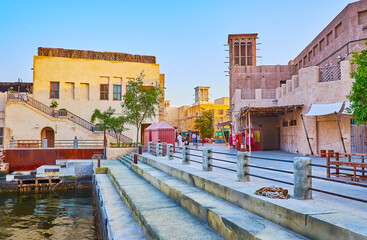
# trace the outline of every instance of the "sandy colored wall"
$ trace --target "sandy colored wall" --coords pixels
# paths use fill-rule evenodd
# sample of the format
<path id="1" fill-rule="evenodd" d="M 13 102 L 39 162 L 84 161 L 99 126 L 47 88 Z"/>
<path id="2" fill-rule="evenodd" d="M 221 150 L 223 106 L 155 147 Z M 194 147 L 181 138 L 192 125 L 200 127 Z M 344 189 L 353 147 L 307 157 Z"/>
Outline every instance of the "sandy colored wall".
<path id="1" fill-rule="evenodd" d="M 60 86 L 59 99 L 56 99 L 59 105 L 58 109 L 64 108 L 80 116 L 89 121 L 94 110 L 95 109 L 105 110 L 110 106 L 115 109 L 117 113 L 121 113 L 121 101 L 113 100 L 113 85 L 117 84 L 122 86 L 122 96 L 126 91 L 126 86 L 129 78 L 135 78 L 143 71 L 145 75 L 144 82 L 145 85 L 154 85 L 160 81 L 159 64 L 126 62 L 117 62 L 101 60 L 77 59 L 42 56 L 34 56 L 34 78 L 33 91 L 35 99 L 47 105 L 51 104 L 50 93 L 50 81 L 59 82 Z M 100 84 L 109 84 L 109 100 L 100 100 Z M 135 141 L 136 137 L 136 130 L 134 126 L 128 126 L 129 130 L 124 133 Z M 158 121 L 158 107 L 157 114 L 155 118 L 146 122 Z M 88 88 L 90 90 L 87 98 L 85 93 Z"/>
<path id="2" fill-rule="evenodd" d="M 120 158 L 133 151 L 133 148 L 113 148 L 107 147 L 106 152 L 106 153 L 107 160 L 116 160 Z"/>
<path id="3" fill-rule="evenodd" d="M 7 102 L 5 106 L 5 143 L 8 144 L 11 137 L 13 136 L 15 140 L 41 140 L 41 132 L 43 128 L 48 127 L 52 128 L 55 132 L 55 140 L 72 140 L 76 135 L 79 140 L 103 140 L 103 134 L 94 133 L 83 128 L 73 124 L 71 121 L 64 119 L 54 118 L 43 113 L 22 102 Z M 75 128 L 71 127 L 74 125 Z M 38 128 L 36 127 L 38 123 Z"/>
<path id="4" fill-rule="evenodd" d="M 306 114 L 310 109 L 312 104 L 317 103 L 326 104 L 347 101 L 346 95 L 349 94 L 354 80 L 350 77 L 351 65 L 349 61 L 343 61 L 340 63 L 341 69 L 341 79 L 336 81 L 324 82 L 319 82 L 319 67 L 313 67 L 303 68 L 299 71 L 299 75 L 292 76 L 286 83 L 276 89 L 276 99 L 263 99 L 259 98 L 259 94 L 256 94 L 256 99 L 241 99 L 241 89 L 236 89 L 233 99 L 235 103 L 232 113 L 232 121 L 235 122 L 235 131 L 238 132 L 240 127 L 240 122 L 237 117 L 242 106 L 259 107 L 265 107 L 295 105 L 304 105 L 302 111 L 288 112 L 284 115 L 279 115 L 276 126 L 280 128 L 280 144 L 279 149 L 289 152 L 304 154 L 310 154 L 311 152 L 307 140 L 304 128 L 302 124 L 301 114 Z M 344 152 L 339 132 L 336 123 L 335 114 L 328 117 L 317 117 L 303 117 L 309 138 L 310 144 L 314 154 L 319 154 L 321 150 L 332 150 L 340 152 Z M 339 118 L 346 149 L 347 152 L 351 152 L 351 135 L 350 116 L 342 114 Z M 297 126 L 282 127 L 282 121 L 296 120 Z M 262 89 L 255 89 L 257 91 Z"/>

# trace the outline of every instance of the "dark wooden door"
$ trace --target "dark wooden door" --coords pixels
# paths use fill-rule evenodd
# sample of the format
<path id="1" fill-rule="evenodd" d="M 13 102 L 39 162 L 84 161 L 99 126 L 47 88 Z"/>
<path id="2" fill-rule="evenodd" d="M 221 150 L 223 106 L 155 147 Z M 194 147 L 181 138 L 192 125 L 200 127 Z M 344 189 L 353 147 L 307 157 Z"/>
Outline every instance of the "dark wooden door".
<path id="1" fill-rule="evenodd" d="M 48 147 L 54 147 L 54 139 L 55 141 L 54 131 L 52 130 L 46 130 L 47 146 Z"/>

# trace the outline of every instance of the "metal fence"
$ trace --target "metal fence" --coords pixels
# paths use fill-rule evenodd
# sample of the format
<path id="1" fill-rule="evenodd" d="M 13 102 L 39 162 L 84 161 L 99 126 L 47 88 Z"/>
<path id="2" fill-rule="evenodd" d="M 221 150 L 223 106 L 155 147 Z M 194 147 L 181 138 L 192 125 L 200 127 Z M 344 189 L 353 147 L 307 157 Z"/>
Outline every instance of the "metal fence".
<path id="1" fill-rule="evenodd" d="M 244 99 L 255 99 L 255 90 L 242 89 L 241 94 L 241 98 Z"/>
<path id="2" fill-rule="evenodd" d="M 291 169 L 294 169 L 294 160 L 275 158 L 251 156 L 247 156 L 248 160 L 244 167 L 249 169 L 253 168 L 262 170 L 266 172 L 271 172 L 285 174 L 288 176 L 286 179 L 278 177 L 271 177 L 269 173 L 263 175 L 250 173 L 250 170 L 245 174 L 252 177 L 263 179 L 288 185 L 294 186 L 294 181 L 289 180 L 295 178 L 295 172 Z M 216 155 L 215 157 L 211 156 L 209 162 L 208 166 L 233 172 L 239 172 L 237 160 L 239 152 L 237 154 L 214 151 L 210 152 Z M 185 147 L 179 147 L 175 146 L 176 150 L 172 153 L 172 157 L 181 160 L 203 165 L 203 149 L 198 149 Z M 331 191 L 328 187 L 325 189 L 313 187 L 312 182 L 307 190 L 314 191 L 360 202 L 367 203 L 367 199 L 362 199 L 362 198 L 349 195 L 347 193 L 343 194 Z M 331 182 L 335 184 L 350 185 L 363 188 L 367 188 L 367 184 L 356 182 L 347 181 L 339 179 L 325 177 L 312 174 L 307 176 L 307 178 L 315 179 L 322 181 Z M 361 170 L 350 168 L 336 167 L 319 164 L 310 163 L 307 167 L 316 167 L 328 169 L 335 169 L 353 172 L 356 171 L 365 174 L 367 170 L 361 169 Z M 259 165 L 259 160 L 278 162 L 282 163 L 283 168 L 263 166 Z M 218 156 L 224 155 L 232 157 L 232 159 L 224 159 Z M 155 154 L 155 147 L 153 147 L 151 152 Z"/>
<path id="3" fill-rule="evenodd" d="M 274 89 L 262 89 L 261 91 L 261 95 L 262 99 L 276 99 L 276 90 Z"/>
<path id="4" fill-rule="evenodd" d="M 320 82 L 327 82 L 341 80 L 341 70 L 340 65 L 336 65 L 334 66 L 320 67 Z"/>

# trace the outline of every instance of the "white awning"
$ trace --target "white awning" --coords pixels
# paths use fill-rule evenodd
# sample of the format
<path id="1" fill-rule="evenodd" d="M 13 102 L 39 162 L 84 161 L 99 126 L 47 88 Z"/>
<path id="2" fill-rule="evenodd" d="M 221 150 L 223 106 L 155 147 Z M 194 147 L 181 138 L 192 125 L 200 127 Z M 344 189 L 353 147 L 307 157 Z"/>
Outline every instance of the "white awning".
<path id="1" fill-rule="evenodd" d="M 312 103 L 311 108 L 307 114 L 303 114 L 306 116 L 319 116 L 333 114 L 337 113 L 341 113 L 344 109 L 344 102 L 337 102 L 339 103 L 321 104 L 313 104 Z"/>

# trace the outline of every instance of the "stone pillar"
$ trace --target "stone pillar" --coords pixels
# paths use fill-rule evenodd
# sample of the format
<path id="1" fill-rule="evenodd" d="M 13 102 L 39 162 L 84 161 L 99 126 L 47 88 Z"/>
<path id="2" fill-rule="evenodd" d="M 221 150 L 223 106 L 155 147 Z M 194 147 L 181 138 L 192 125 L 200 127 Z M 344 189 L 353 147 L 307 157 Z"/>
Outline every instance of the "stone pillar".
<path id="1" fill-rule="evenodd" d="M 47 138 L 45 138 L 47 137 L 43 138 L 42 143 L 42 148 L 47 148 Z"/>
<path id="2" fill-rule="evenodd" d="M 312 190 L 309 189 L 312 187 L 311 168 L 310 163 L 311 165 L 311 158 L 302 157 L 298 157 L 296 158 L 295 158 L 293 163 L 294 175 L 294 198 L 302 200 L 305 200 L 312 199 Z"/>
<path id="3" fill-rule="evenodd" d="M 190 148 L 189 150 L 188 146 L 184 145 L 182 148 L 182 164 L 187 165 L 188 165 L 190 164 L 189 159 L 189 155 L 188 155 L 190 152 Z"/>
<path id="4" fill-rule="evenodd" d="M 156 143 L 156 156 L 162 156 L 162 143 Z"/>
<path id="5" fill-rule="evenodd" d="M 10 146 L 8 147 L 13 148 L 15 147 L 15 140 L 13 136 L 12 136 L 10 140 Z"/>
<path id="6" fill-rule="evenodd" d="M 249 156 L 250 154 L 247 152 L 238 152 L 237 155 L 237 175 L 238 181 L 242 182 L 246 182 L 250 181 L 250 176 L 248 175 L 250 172 L 250 170 L 248 166 L 245 165 L 248 165 L 250 161 Z"/>
<path id="7" fill-rule="evenodd" d="M 149 154 L 151 153 L 152 149 L 152 142 L 148 142 L 148 149 L 147 150 Z"/>
<path id="8" fill-rule="evenodd" d="M 78 148 L 78 140 L 76 136 L 75 135 L 75 139 L 73 141 L 73 148 L 76 149 Z"/>
<path id="9" fill-rule="evenodd" d="M 167 144 L 167 156 L 168 160 L 173 160 L 173 144 Z"/>
<path id="10" fill-rule="evenodd" d="M 203 171 L 212 171 L 212 149 L 208 148 L 204 148 L 202 152 L 203 156 L 202 157 L 203 161 L 203 165 L 202 167 Z"/>

